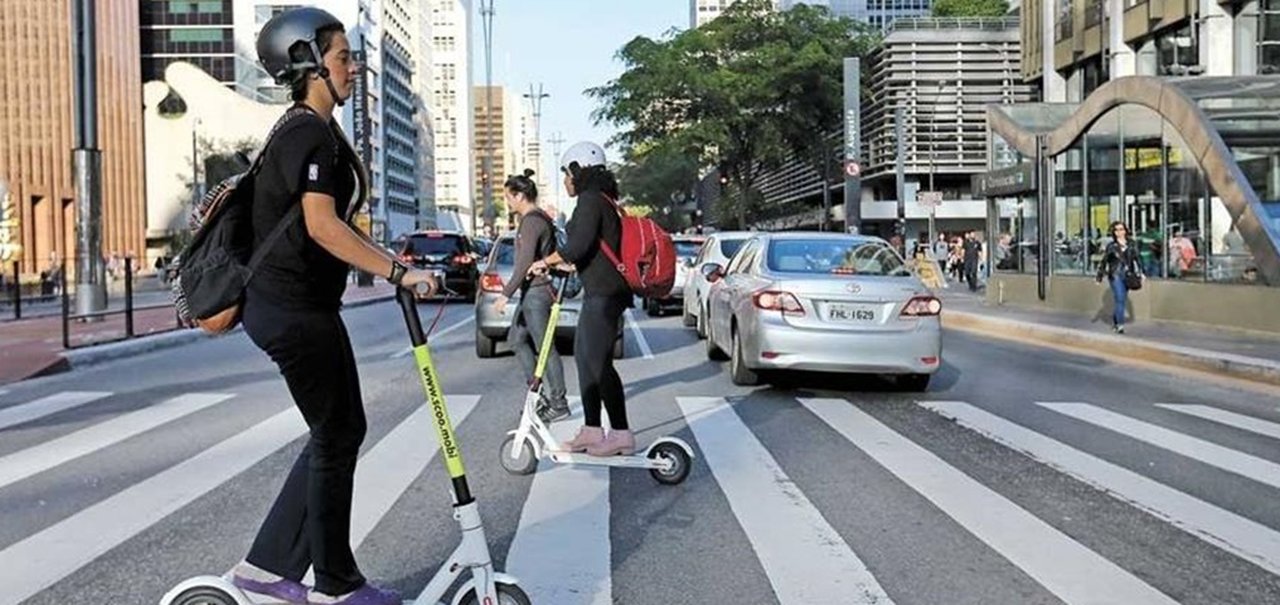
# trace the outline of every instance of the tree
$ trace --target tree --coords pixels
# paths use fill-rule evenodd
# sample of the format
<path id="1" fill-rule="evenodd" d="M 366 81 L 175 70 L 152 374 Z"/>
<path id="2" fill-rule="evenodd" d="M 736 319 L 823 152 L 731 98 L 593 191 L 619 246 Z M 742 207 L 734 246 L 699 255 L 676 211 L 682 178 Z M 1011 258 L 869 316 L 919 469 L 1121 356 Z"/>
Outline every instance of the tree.
<path id="1" fill-rule="evenodd" d="M 662 145 L 655 146 L 647 145 L 631 149 L 626 157 L 626 161 L 617 171 L 620 188 L 629 202 L 629 210 L 641 207 L 648 208 L 658 222 L 665 228 L 672 231 L 681 229 L 683 225 L 678 214 L 673 207 L 686 199 L 693 184 L 697 181 L 699 164 L 695 158 L 676 149 Z"/>
<path id="2" fill-rule="evenodd" d="M 797 152 L 808 159 L 824 146 L 814 141 L 837 128 L 842 110 L 842 58 L 861 54 L 871 45 L 870 38 L 851 21 L 832 18 L 826 8 L 801 5 L 787 12 L 774 12 L 770 0 L 745 0 L 733 5 L 720 16 L 703 27 L 668 35 L 663 41 L 639 37 L 626 44 L 617 55 L 627 68 L 621 76 L 603 86 L 588 90 L 602 105 L 593 115 L 597 123 L 607 122 L 623 128 L 614 141 L 627 148 L 661 147 L 694 159 L 700 167 L 713 166 L 729 178 L 716 213 L 745 229 L 749 210 L 763 198 L 754 187 L 760 176 Z"/>
<path id="3" fill-rule="evenodd" d="M 999 17 L 1008 13 L 1009 5 L 1005 0 L 934 0 L 932 11 L 933 16 L 942 17 Z"/>

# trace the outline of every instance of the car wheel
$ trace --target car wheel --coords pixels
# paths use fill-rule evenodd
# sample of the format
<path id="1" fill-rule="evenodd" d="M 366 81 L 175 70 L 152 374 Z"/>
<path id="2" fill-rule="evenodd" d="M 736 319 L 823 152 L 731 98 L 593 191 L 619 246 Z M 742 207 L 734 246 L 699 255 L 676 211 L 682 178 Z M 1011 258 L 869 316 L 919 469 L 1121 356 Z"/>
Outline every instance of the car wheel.
<path id="1" fill-rule="evenodd" d="M 909 374 L 907 375 L 898 376 L 897 381 L 899 386 L 904 390 L 910 392 L 925 392 L 931 380 L 931 374 Z"/>
<path id="2" fill-rule="evenodd" d="M 709 328 L 705 339 L 706 347 L 706 351 L 708 359 L 714 361 L 724 361 L 728 359 L 728 356 L 715 343 Z"/>
<path id="3" fill-rule="evenodd" d="M 623 335 L 619 333 L 613 344 L 612 357 L 616 360 L 625 358 L 625 343 Z"/>
<path id="4" fill-rule="evenodd" d="M 730 376 L 733 383 L 740 386 L 756 386 L 759 382 L 759 378 L 757 373 L 749 369 L 745 364 L 745 357 L 739 332 L 735 327 L 732 337 L 732 355 L 730 367 Z"/>
<path id="5" fill-rule="evenodd" d="M 478 327 L 475 332 L 475 346 L 477 356 L 482 359 L 494 357 L 496 352 L 496 342 L 494 338 L 487 337 Z"/>

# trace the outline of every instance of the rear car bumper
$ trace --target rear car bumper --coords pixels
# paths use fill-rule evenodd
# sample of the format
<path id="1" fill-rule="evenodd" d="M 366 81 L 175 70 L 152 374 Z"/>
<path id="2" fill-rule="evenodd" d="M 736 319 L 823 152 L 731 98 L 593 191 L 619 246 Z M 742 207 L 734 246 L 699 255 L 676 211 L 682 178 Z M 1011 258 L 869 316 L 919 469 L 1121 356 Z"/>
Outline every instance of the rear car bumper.
<path id="1" fill-rule="evenodd" d="M 780 317 L 761 318 L 744 334 L 743 349 L 746 365 L 754 369 L 794 370 L 832 372 L 900 374 L 934 374 L 941 365 L 942 350 L 940 321 L 936 318 L 912 320 L 916 325 L 911 329 L 898 331 L 846 331 L 797 328 L 789 325 Z"/>
<path id="2" fill-rule="evenodd" d="M 519 302 L 518 298 L 510 300 L 503 314 L 499 314 L 494 306 L 494 302 L 498 295 L 493 293 L 486 292 L 477 296 L 476 309 L 476 319 L 477 329 L 487 337 L 496 340 L 505 340 L 508 331 L 513 322 Z M 562 306 L 556 332 L 557 338 L 572 339 L 575 333 L 579 309 L 575 306 Z"/>

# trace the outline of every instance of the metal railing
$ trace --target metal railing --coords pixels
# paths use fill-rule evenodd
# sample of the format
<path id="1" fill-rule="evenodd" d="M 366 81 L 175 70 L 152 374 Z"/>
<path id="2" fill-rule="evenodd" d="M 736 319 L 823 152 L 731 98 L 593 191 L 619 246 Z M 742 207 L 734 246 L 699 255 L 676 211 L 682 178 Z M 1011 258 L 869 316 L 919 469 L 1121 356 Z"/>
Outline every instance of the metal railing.
<path id="1" fill-rule="evenodd" d="M 61 327 L 62 345 L 68 350 L 128 340 L 136 337 L 166 332 L 185 328 L 165 290 L 164 295 L 159 297 L 163 302 L 147 304 L 137 304 L 135 297 L 135 284 L 134 261 L 133 257 L 123 257 L 121 265 L 123 276 L 122 308 L 104 310 L 85 313 L 74 313 L 72 309 L 75 290 L 69 288 L 65 261 L 60 270 Z M 123 330 L 121 335 L 89 339 L 78 342 L 73 337 L 73 325 L 98 325 L 114 317 L 123 317 Z M 166 315 L 171 314 L 173 319 L 171 327 L 147 330 L 140 334 L 136 329 L 136 317 L 140 312 L 167 311 Z M 158 325 L 168 325 L 166 321 Z"/>

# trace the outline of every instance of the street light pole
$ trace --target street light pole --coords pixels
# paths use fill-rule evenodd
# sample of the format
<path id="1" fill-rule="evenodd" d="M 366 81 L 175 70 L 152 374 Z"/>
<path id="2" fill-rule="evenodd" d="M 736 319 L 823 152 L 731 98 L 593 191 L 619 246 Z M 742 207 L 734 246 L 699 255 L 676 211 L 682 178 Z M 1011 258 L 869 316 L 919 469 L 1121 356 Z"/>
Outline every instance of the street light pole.
<path id="1" fill-rule="evenodd" d="M 549 94 L 543 92 L 543 86 L 540 82 L 535 90 L 534 86 L 531 82 L 529 92 L 524 94 L 524 98 L 529 99 L 531 103 L 532 114 L 534 122 L 534 134 L 533 139 L 536 151 L 536 156 L 534 164 L 539 177 L 543 174 L 543 167 L 541 166 L 542 150 L 540 134 L 540 126 L 542 111 L 542 102 L 544 98 L 549 98 Z"/>
<path id="2" fill-rule="evenodd" d="M 102 272 L 101 193 L 101 152 L 98 148 L 97 98 L 96 21 L 95 0 L 73 0 L 73 44 L 75 111 L 75 148 L 73 152 L 74 183 L 77 196 L 77 241 L 76 312 L 81 315 L 106 309 L 105 276 Z"/>
<path id="3" fill-rule="evenodd" d="M 485 226 L 492 230 L 494 219 L 493 194 L 492 179 L 494 145 L 492 109 L 492 39 L 493 35 L 492 24 L 495 12 L 494 7 L 494 0 L 480 0 L 480 11 L 485 47 L 486 82 L 485 97 L 486 146 L 484 159 L 482 165 L 482 176 L 483 192 L 485 203 Z M 475 221 L 475 215 L 473 211 L 473 232 Z"/>

